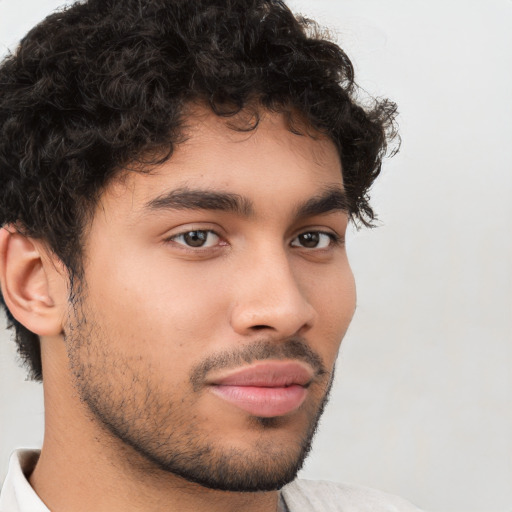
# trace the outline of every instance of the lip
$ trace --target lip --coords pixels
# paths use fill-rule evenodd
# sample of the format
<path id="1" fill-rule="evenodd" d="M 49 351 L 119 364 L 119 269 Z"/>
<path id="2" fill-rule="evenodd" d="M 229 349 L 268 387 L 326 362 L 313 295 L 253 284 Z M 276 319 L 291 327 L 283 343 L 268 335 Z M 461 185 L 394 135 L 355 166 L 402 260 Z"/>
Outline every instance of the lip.
<path id="1" fill-rule="evenodd" d="M 293 361 L 267 361 L 239 368 L 213 378 L 209 383 L 209 389 L 215 395 L 234 406 L 254 416 L 261 417 L 276 417 L 288 414 L 299 408 L 307 396 L 307 388 L 313 377 L 313 371 L 309 366 Z"/>

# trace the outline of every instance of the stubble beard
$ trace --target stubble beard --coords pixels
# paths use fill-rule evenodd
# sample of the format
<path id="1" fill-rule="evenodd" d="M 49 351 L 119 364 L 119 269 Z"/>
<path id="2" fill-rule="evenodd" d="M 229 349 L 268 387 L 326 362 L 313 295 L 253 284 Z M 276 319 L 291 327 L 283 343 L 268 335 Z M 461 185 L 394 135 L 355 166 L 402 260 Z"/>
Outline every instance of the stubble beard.
<path id="1" fill-rule="evenodd" d="M 258 434 L 258 440 L 249 450 L 218 443 L 218 432 L 209 431 L 207 426 L 195 423 L 194 406 L 199 398 L 200 391 L 192 391 L 182 396 L 171 393 L 160 384 L 149 366 L 140 366 L 140 361 L 109 351 L 109 338 L 84 310 L 83 301 L 74 305 L 65 337 L 71 371 L 79 398 L 85 406 L 87 414 L 111 442 L 116 454 L 120 456 L 132 471 L 158 475 L 168 473 L 210 489 L 237 492 L 269 491 L 279 489 L 294 479 L 311 449 L 311 445 L 332 386 L 334 371 L 326 372 L 319 359 L 302 340 L 280 343 L 260 341 L 243 354 L 238 352 L 208 359 L 210 363 L 217 361 L 238 360 L 279 358 L 295 356 L 317 366 L 319 398 L 303 405 L 308 422 L 298 439 L 276 443 L 271 431 L 282 429 L 293 419 L 285 417 L 267 418 L 247 417 L 247 429 Z M 194 379 L 206 365 L 202 364 L 191 374 L 191 389 Z"/>

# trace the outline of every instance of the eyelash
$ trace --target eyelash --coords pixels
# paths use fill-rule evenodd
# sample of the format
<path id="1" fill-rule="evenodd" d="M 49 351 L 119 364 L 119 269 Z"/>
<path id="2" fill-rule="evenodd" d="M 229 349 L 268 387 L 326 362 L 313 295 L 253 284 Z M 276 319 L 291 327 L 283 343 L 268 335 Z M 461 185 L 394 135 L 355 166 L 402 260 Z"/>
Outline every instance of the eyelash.
<path id="1" fill-rule="evenodd" d="M 212 234 L 222 240 L 222 236 L 213 230 L 207 229 L 192 229 L 173 235 L 165 240 L 165 242 L 174 242 L 181 246 L 187 250 L 198 251 L 204 251 L 213 249 L 215 246 L 192 246 L 184 243 L 176 242 L 177 238 L 186 236 L 192 233 Z M 323 235 L 327 236 L 330 240 L 330 245 L 326 248 L 323 247 L 319 249 L 315 247 L 308 248 L 312 250 L 323 250 L 329 247 L 344 245 L 344 238 L 335 233 L 318 230 L 311 230 L 302 232 L 295 236 L 290 244 L 301 236 L 310 234 Z M 290 245 L 293 247 L 298 247 L 304 249 L 308 249 L 307 247 L 295 245 Z M 219 244 L 220 245 L 228 245 L 226 242 Z"/>

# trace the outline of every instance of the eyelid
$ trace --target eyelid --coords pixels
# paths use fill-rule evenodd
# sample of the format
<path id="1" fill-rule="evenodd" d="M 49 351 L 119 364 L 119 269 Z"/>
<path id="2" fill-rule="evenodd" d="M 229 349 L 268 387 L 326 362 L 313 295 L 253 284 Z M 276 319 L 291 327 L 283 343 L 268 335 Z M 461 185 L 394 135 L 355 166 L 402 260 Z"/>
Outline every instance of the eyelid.
<path id="1" fill-rule="evenodd" d="M 192 231 L 210 231 L 222 238 L 225 238 L 224 230 L 216 223 L 208 222 L 204 222 L 199 221 L 195 222 L 184 223 L 169 229 L 162 231 L 161 236 L 164 241 L 174 238 L 174 237 L 188 233 Z"/>

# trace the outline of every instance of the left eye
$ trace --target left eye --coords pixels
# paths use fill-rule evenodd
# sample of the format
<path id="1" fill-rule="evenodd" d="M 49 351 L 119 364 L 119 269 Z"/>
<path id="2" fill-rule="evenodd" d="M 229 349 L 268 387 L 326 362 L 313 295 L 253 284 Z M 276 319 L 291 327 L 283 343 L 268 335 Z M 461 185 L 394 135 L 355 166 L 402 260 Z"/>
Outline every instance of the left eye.
<path id="1" fill-rule="evenodd" d="M 291 246 L 315 249 L 321 249 L 329 247 L 333 241 L 333 236 L 329 235 L 329 234 L 316 231 L 306 232 L 299 235 L 291 241 Z"/>
<path id="2" fill-rule="evenodd" d="M 170 238 L 170 240 L 189 247 L 199 248 L 200 247 L 210 247 L 215 245 L 219 243 L 220 238 L 217 234 L 212 231 L 208 230 L 194 230 L 176 235 Z"/>

